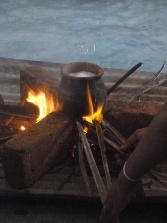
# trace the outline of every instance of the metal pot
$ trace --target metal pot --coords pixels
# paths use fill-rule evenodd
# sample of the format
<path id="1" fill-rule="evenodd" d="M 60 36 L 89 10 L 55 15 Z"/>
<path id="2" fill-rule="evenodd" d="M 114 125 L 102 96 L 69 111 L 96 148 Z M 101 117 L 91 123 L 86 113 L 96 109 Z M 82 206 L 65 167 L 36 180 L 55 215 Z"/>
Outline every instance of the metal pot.
<path id="1" fill-rule="evenodd" d="M 58 96 L 60 103 L 63 102 L 63 109 L 65 112 L 80 116 L 86 115 L 88 112 L 87 85 L 88 85 L 90 90 L 92 99 L 95 106 L 99 103 L 105 103 L 106 97 L 106 91 L 105 86 L 101 78 L 104 72 L 102 68 L 95 64 L 86 62 L 75 62 L 66 65 L 62 67 L 61 72 L 62 77 L 60 83 L 58 91 Z"/>

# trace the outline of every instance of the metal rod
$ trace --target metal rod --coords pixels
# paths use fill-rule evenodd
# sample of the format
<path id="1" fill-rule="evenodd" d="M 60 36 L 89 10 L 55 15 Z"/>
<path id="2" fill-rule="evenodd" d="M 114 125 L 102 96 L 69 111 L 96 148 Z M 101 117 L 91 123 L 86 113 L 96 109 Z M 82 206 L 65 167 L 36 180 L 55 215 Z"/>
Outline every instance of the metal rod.
<path id="1" fill-rule="evenodd" d="M 86 187 L 87 191 L 89 195 L 90 197 L 91 195 L 91 191 L 90 187 L 89 180 L 86 170 L 84 159 L 83 154 L 83 145 L 80 139 L 78 142 L 79 158 L 79 163 L 82 174 Z"/>
<path id="2" fill-rule="evenodd" d="M 107 96 L 119 86 L 124 80 L 139 68 L 142 64 L 140 61 L 138 64 L 137 64 L 132 68 L 121 78 L 109 89 L 107 91 Z"/>
<path id="3" fill-rule="evenodd" d="M 108 189 L 110 189 L 112 185 L 111 180 L 110 172 L 109 169 L 108 162 L 106 154 L 106 150 L 104 142 L 104 137 L 103 132 L 100 125 L 100 122 L 96 121 L 95 123 L 96 125 L 96 129 L 98 140 L 99 145 L 101 153 L 102 160 L 104 168 L 104 170 L 106 178 Z"/>
<path id="4" fill-rule="evenodd" d="M 105 200 L 107 195 L 107 192 L 104 185 L 98 169 L 95 161 L 90 147 L 87 139 L 84 132 L 81 124 L 77 121 L 76 122 L 77 126 L 81 140 L 83 144 L 83 148 L 84 148 L 87 159 L 90 166 L 91 171 L 96 184 L 97 188 L 99 192 L 102 203 L 104 203 Z"/>

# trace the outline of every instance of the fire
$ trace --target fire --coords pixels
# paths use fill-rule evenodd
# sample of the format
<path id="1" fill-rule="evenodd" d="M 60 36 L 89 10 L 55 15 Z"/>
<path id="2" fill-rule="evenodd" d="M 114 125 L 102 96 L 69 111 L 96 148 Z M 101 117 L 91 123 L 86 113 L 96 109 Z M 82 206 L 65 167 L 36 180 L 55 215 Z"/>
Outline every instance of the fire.
<path id="1" fill-rule="evenodd" d="M 98 104 L 97 107 L 96 112 L 94 108 L 92 99 L 90 89 L 88 83 L 87 85 L 87 94 L 88 104 L 89 114 L 85 116 L 81 117 L 84 118 L 82 119 L 90 123 L 93 123 L 93 121 L 97 121 L 101 122 L 103 118 L 103 112 L 102 114 L 103 107 L 103 103 Z"/>
<path id="2" fill-rule="evenodd" d="M 23 125 L 22 127 L 21 125 L 20 130 L 25 131 L 26 129 Z"/>
<path id="3" fill-rule="evenodd" d="M 38 122 L 42 119 L 47 115 L 55 110 L 53 96 L 51 94 L 47 94 L 47 96 L 43 91 L 39 90 L 38 93 L 33 92 L 35 91 L 29 90 L 28 93 L 28 98 L 26 100 L 31 103 L 32 103 L 36 106 L 38 107 L 39 111 L 39 117 L 38 115 L 37 122 Z"/>

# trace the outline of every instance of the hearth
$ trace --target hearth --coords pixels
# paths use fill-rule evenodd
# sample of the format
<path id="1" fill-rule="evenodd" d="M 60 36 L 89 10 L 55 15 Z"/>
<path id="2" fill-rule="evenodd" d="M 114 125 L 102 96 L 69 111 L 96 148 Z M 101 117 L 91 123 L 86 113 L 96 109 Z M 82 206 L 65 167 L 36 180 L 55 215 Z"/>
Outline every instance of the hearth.
<path id="1" fill-rule="evenodd" d="M 26 185 L 27 180 L 22 184 L 21 188 L 27 187 L 21 190 L 17 190 L 13 189 L 4 182 L 1 186 L 6 193 L 20 194 L 21 196 L 25 196 L 26 191 L 31 191 L 30 195 L 38 194 L 47 196 L 51 194 L 55 196 L 67 196 L 87 198 L 99 198 L 97 187 L 94 183 L 94 179 L 97 175 L 92 177 L 91 168 L 86 166 L 88 172 L 87 175 L 90 185 L 85 186 L 87 181 L 83 173 L 80 162 L 77 158 L 82 159 L 84 155 L 75 151 L 76 145 L 75 145 L 77 137 L 77 148 L 79 147 L 83 154 L 83 146 L 80 142 L 85 143 L 81 132 L 79 141 L 78 142 L 77 130 L 76 126 L 78 126 L 78 130 L 81 131 L 83 126 L 82 119 L 77 118 L 77 125 L 73 125 L 74 121 L 74 118 L 66 114 L 61 112 L 52 113 L 38 123 L 34 124 L 37 110 L 31 104 L 22 105 L 28 95 L 23 94 L 20 105 L 11 106 L 2 104 L 1 108 L 2 112 L 1 115 L 5 116 L 2 122 L 5 128 L 9 130 L 10 133 L 1 138 L 9 137 L 1 140 L 1 146 L 6 141 L 8 142 L 4 145 L 8 145 L 15 142 L 11 140 L 16 139 L 16 145 L 26 134 L 26 144 L 35 149 L 32 154 L 28 153 L 26 154 L 25 165 L 31 160 L 31 165 L 34 161 L 33 171 L 36 169 L 37 178 L 33 177 L 32 181 Z M 148 125 L 158 110 L 161 106 L 161 104 L 155 100 L 154 102 L 149 101 L 145 102 L 144 101 L 124 102 L 106 100 L 104 95 L 103 102 L 106 102 L 103 109 L 104 113 L 104 118 L 101 125 L 97 121 L 95 126 L 88 124 L 88 125 L 92 132 L 87 134 L 87 137 L 90 143 L 91 151 L 97 150 L 94 156 L 100 156 L 99 145 L 95 144 L 99 141 L 102 142 L 104 141 L 98 138 L 104 137 L 105 138 L 104 142 L 111 162 L 108 167 L 113 181 L 117 176 L 119 169 L 116 168 L 113 158 L 114 151 L 121 142 L 118 142 L 118 136 L 116 136 L 116 146 L 111 146 L 111 142 L 107 141 L 110 137 L 113 130 L 109 129 L 112 127 L 116 128 L 120 133 L 126 137 L 131 134 L 134 129 Z M 53 153 L 43 166 L 47 167 L 49 161 L 49 169 L 41 168 L 40 163 L 44 158 L 41 158 L 35 166 L 36 157 L 40 149 L 38 143 L 36 145 L 36 135 L 38 139 L 37 141 L 41 143 L 43 148 L 53 148 L 53 144 L 59 140 L 59 148 L 65 147 L 65 154 L 61 154 L 64 159 L 61 159 L 54 168 L 55 162 L 52 158 L 54 156 Z M 102 169 L 104 165 L 101 160 L 98 169 L 106 191 L 106 186 L 105 171 Z M 43 140 L 46 134 L 44 129 L 48 129 L 49 133 L 48 137 L 54 133 L 55 139 Z M 53 82 L 48 82 L 53 84 L 49 91 L 54 90 L 57 94 L 59 81 L 61 76 L 60 75 L 56 82 L 56 88 L 52 88 L 54 86 Z M 24 132 L 20 133 L 20 128 L 23 122 L 28 126 L 24 127 L 29 128 L 28 133 Z M 148 190 L 148 185 L 153 184 L 152 179 L 146 178 L 143 181 Z M 33 83 L 41 85 L 44 89 L 48 89 L 48 85 L 43 86 L 42 80 L 39 84 L 39 79 L 37 78 Z M 24 92 L 24 90 L 27 86 L 23 85 L 25 80 L 22 74 L 21 79 L 23 81 L 21 85 L 21 91 Z M 33 132 L 34 142 L 31 144 L 29 140 L 31 130 Z M 65 138 L 72 139 L 70 140 L 71 146 L 68 141 L 65 145 L 61 145 Z M 25 154 L 20 149 L 21 153 L 20 157 L 23 158 Z M 105 135 L 101 134 L 101 130 L 104 130 L 106 127 Z M 115 91 L 114 96 L 123 94 Z M 46 153 L 41 154 L 45 157 L 49 150 L 46 149 Z M 13 134 L 17 134 L 12 139 L 8 140 Z M 53 121 L 55 118 L 57 121 L 57 127 Z M 98 135 L 91 133 L 97 130 Z M 55 97 L 53 102 L 57 103 L 57 98 Z M 75 154 L 75 159 L 71 157 L 71 154 Z M 19 70 L 25 71 L 25 66 Z M 78 189 L 72 190 L 73 187 L 78 187 Z M 3 169 L 1 175 L 3 180 Z M 62 179 L 63 171 L 65 177 Z M 27 66 L 26 71 L 31 67 Z M 21 175 L 26 176 L 22 171 Z M 113 82 L 118 82 L 115 78 Z M 54 129 L 59 129 L 59 133 Z M 42 173 L 37 172 L 42 169 Z M 102 195 L 101 200 L 103 200 L 104 195 Z M 147 108 L 149 103 L 150 110 Z M 64 134 L 61 139 L 60 135 Z M 153 93 L 150 97 L 154 97 Z M 108 124 L 112 122 L 112 126 Z M 132 126 L 128 125 L 132 122 Z M 31 85 L 31 80 L 28 84 Z M 133 78 L 131 78 L 132 82 L 133 84 Z M 123 77 L 123 71 L 121 75 Z M 8 146 L 9 152 L 11 152 Z M 51 165 L 50 162 L 54 162 Z M 64 124 L 59 125 L 64 122 Z M 24 140 L 22 142 L 24 145 Z M 162 101 L 163 96 L 161 98 Z"/>

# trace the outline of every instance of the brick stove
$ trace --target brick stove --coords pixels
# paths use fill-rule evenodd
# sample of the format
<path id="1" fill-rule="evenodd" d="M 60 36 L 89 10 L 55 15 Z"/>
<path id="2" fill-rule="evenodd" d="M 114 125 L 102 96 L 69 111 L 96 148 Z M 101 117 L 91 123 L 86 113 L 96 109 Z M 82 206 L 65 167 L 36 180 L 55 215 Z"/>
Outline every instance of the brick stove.
<path id="1" fill-rule="evenodd" d="M 149 91 L 149 92 L 142 95 L 132 102 L 121 102 L 121 98 L 127 96 L 136 89 L 139 88 L 149 82 L 155 74 L 146 72 L 136 72 L 119 87 L 123 88 L 114 93 L 107 103 L 105 109 L 105 117 L 110 122 L 126 137 L 132 133 L 136 129 L 148 125 L 163 103 L 166 99 L 167 87 L 166 83 Z M 72 166 L 68 165 L 62 165 L 62 163 L 56 166 L 46 173 L 43 176 L 30 186 L 22 190 L 14 189 L 7 184 L 4 178 L 2 164 L 0 164 L 0 193 L 3 197 L 8 195 L 25 197 L 26 196 L 34 196 L 62 198 L 85 199 L 99 199 L 99 195 L 95 184 L 94 183 L 92 176 L 90 176 L 91 188 L 91 194 L 88 194 L 81 173 Z M 29 66 L 40 66 L 52 72 L 56 78 L 60 80 L 60 70 L 62 66 L 61 64 L 56 64 L 43 62 L 25 61 L 1 58 L 0 63 L 0 69 L 3 82 L 1 84 L 9 87 L 3 88 L 2 89 L 1 95 L 4 100 L 6 108 L 8 112 L 18 112 L 18 104 L 21 100 L 19 94 L 19 85 L 20 71 Z M 148 198 L 166 197 L 167 193 L 167 189 L 157 182 L 146 176 L 143 179 L 143 187 Z M 104 82 L 106 87 L 110 86 L 122 77 L 125 71 L 121 70 L 104 69 L 105 74 L 104 77 Z M 162 171 L 167 164 L 163 164 L 160 173 L 158 171 L 158 175 L 165 184 L 167 175 Z M 15 92 L 10 92 L 11 86 Z M 25 117 L 25 112 L 21 111 L 23 114 Z M 156 172 L 161 167 L 157 167 Z M 26 117 L 23 122 L 27 121 Z M 2 147 L 3 141 L 2 139 L 1 145 Z M 7 122 L 9 119 L 8 115 Z M 4 119 L 3 123 L 5 123 Z"/>

